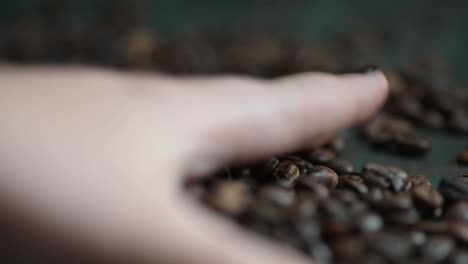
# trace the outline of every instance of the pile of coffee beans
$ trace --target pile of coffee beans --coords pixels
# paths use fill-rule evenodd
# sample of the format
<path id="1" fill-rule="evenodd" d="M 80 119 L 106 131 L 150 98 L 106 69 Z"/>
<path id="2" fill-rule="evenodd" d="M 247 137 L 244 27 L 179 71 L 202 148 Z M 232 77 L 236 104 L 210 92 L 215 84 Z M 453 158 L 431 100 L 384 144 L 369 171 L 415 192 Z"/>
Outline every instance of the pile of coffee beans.
<path id="1" fill-rule="evenodd" d="M 329 146 L 321 148 L 273 158 L 241 167 L 228 168 L 210 177 L 199 180 L 187 182 L 186 189 L 189 194 L 215 211 L 230 218 L 243 227 L 295 248 L 321 263 L 451 263 L 455 264 L 468 263 L 468 175 L 443 179 L 439 190 L 433 188 L 428 178 L 423 175 L 410 175 L 400 168 L 389 165 L 373 163 L 366 164 L 359 171 L 348 161 L 340 158 L 336 150 Z"/>
<path id="2" fill-rule="evenodd" d="M 457 264 L 468 263 L 468 174 L 444 178 L 436 190 L 424 175 L 411 175 L 400 168 L 386 164 L 369 163 L 358 169 L 351 162 L 339 157 L 345 146 L 344 138 L 336 138 L 325 146 L 315 149 L 277 157 L 242 166 L 227 168 L 209 177 L 199 180 L 191 180 L 185 183 L 187 193 L 210 208 L 248 229 L 298 249 L 321 263 L 446 263 Z M 103 14 L 102 19 L 93 24 L 77 26 L 63 22 L 64 15 L 56 9 L 48 19 L 26 16 L 7 25 L 0 25 L 0 61 L 19 63 L 39 63 L 95 65 L 124 70 L 138 70 L 155 71 L 178 75 L 211 75 L 231 73 L 250 75 L 261 78 L 273 78 L 306 71 L 341 73 L 361 67 L 366 54 L 377 54 L 385 49 L 386 36 L 379 33 L 349 34 L 320 43 L 309 43 L 277 34 L 247 29 L 239 33 L 225 34 L 192 33 L 174 38 L 165 38 L 146 28 L 139 21 L 142 16 L 125 7 Z M 375 148 L 397 154 L 419 156 L 427 154 L 431 149 L 431 140 L 417 129 L 418 126 L 464 134 L 468 134 L 468 91 L 458 88 L 442 62 L 430 56 L 412 64 L 384 70 L 390 85 L 390 95 L 381 112 L 359 129 L 362 138 Z M 468 146 L 455 159 L 460 164 L 468 165 Z"/>

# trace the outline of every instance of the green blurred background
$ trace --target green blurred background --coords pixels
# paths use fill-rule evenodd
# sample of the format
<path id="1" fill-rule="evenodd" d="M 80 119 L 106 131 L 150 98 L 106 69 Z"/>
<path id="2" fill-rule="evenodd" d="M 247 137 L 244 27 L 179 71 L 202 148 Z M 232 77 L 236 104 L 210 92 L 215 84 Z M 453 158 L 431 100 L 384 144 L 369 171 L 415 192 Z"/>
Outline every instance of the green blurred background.
<path id="1" fill-rule="evenodd" d="M 315 42 L 320 42 L 345 34 L 357 34 L 373 31 L 385 32 L 388 36 L 384 51 L 378 61 L 389 67 L 410 63 L 414 59 L 427 54 L 438 54 L 447 61 L 456 79 L 462 83 L 468 83 L 468 77 L 465 73 L 466 69 L 468 38 L 466 31 L 468 24 L 468 1 L 439 0 L 411 1 L 406 0 L 380 1 L 363 0 L 359 1 L 334 0 L 320 1 L 293 0 L 289 1 L 274 0 L 252 1 L 245 0 L 229 1 L 204 0 L 198 1 L 169 0 L 161 1 L 148 1 L 140 0 L 121 5 L 125 8 L 138 7 L 136 19 L 144 26 L 152 29 L 164 37 L 175 37 L 192 32 L 214 31 L 224 32 L 248 30 L 253 27 L 281 33 Z M 454 160 L 457 153 L 466 144 L 464 135 L 449 135 L 445 132 L 429 130 L 421 130 L 433 140 L 433 150 L 425 158 L 402 158 L 394 155 L 371 150 L 352 133 L 349 133 L 351 147 L 346 150 L 345 156 L 360 166 L 368 160 L 401 165 L 412 173 L 425 173 L 436 183 L 443 175 L 451 175 L 468 170 L 455 164 Z M 102 17 L 115 2 L 111 1 L 93 1 L 89 0 L 75 1 L 54 0 L 50 1 L 17 0 L 2 3 L 0 11 L 1 25 L 7 26 L 20 16 L 27 15 L 39 16 L 45 19 L 49 27 L 64 28 L 100 23 Z M 63 12 L 61 17 L 52 16 L 50 6 L 55 6 Z"/>

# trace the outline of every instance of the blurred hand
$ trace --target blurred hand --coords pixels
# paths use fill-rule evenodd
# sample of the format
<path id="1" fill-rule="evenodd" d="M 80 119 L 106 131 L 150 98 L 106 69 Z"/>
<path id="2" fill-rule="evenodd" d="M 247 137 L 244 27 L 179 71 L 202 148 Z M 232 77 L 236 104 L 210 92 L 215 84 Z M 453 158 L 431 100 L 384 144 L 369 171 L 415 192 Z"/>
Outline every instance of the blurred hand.
<path id="1" fill-rule="evenodd" d="M 0 192 L 2 198 L 51 230 L 87 243 L 105 252 L 136 255 L 160 263 L 220 263 L 277 264 L 310 263 L 293 251 L 248 233 L 193 204 L 183 194 L 181 184 L 187 175 L 206 174 L 232 161 L 251 160 L 282 152 L 319 144 L 339 131 L 369 117 L 383 102 L 387 93 L 386 79 L 381 72 L 337 76 L 319 73 L 308 73 L 269 81 L 244 77 L 188 78 L 174 78 L 160 75 L 120 73 L 95 69 L 65 68 L 18 68 L 6 66 L 0 69 L 0 169 Z"/>

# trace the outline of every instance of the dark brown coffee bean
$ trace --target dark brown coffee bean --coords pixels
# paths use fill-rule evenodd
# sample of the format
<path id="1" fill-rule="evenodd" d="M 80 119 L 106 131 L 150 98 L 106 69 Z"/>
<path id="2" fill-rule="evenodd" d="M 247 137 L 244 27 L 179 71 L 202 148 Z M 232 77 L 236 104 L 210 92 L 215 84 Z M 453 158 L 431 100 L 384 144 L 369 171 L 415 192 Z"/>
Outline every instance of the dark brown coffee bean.
<path id="1" fill-rule="evenodd" d="M 322 148 L 311 151 L 308 155 L 309 160 L 312 162 L 312 163 L 322 165 L 336 158 L 336 153 L 333 151 L 328 149 Z"/>
<path id="2" fill-rule="evenodd" d="M 362 240 L 360 237 L 350 236 L 346 236 L 344 237 L 340 237 L 335 239 L 330 243 L 330 247 L 333 253 L 333 257 L 339 260 L 351 260 L 359 258 L 363 254 L 365 250 L 365 246 L 362 242 Z"/>
<path id="3" fill-rule="evenodd" d="M 457 157 L 457 159 L 456 159 L 458 164 L 463 165 L 468 165 L 468 149 L 466 148 L 460 152 Z"/>
<path id="4" fill-rule="evenodd" d="M 237 181 L 222 181 L 217 183 L 216 184 L 212 192 L 208 194 L 207 200 L 208 204 L 212 206 L 216 210 L 231 215 L 237 215 L 243 212 L 247 207 L 250 201 L 251 197 L 249 187 L 245 182 Z"/>
<path id="5" fill-rule="evenodd" d="M 468 243 L 468 224 L 461 222 L 449 222 L 448 225 L 448 230 L 449 234 L 450 234 L 459 241 L 464 244 Z"/>
<path id="6" fill-rule="evenodd" d="M 448 258 L 452 251 L 455 247 L 455 243 L 450 237 L 438 235 L 439 236 L 434 236 L 429 238 L 429 239 L 421 249 L 421 253 L 424 259 L 429 262 L 437 262 L 442 261 Z"/>
<path id="7" fill-rule="evenodd" d="M 459 176 L 458 174 L 458 179 L 465 184 L 468 184 L 468 174 L 460 174 Z"/>
<path id="8" fill-rule="evenodd" d="M 427 153 L 431 149 L 432 145 L 430 140 L 422 136 L 415 133 L 399 133 L 394 136 L 394 141 L 396 145 L 399 152 L 406 155 L 423 155 Z"/>
<path id="9" fill-rule="evenodd" d="M 431 182 L 429 180 L 426 176 L 422 175 L 414 175 L 416 176 L 411 176 L 408 178 L 411 183 L 412 183 L 412 187 L 414 188 L 422 186 L 423 187 L 431 188 L 432 186 Z"/>
<path id="10" fill-rule="evenodd" d="M 384 195 L 383 199 L 377 204 L 379 208 L 376 209 L 387 210 L 407 210 L 412 208 L 413 204 L 412 200 L 410 195 L 406 193 L 399 193 L 397 194 L 390 194 Z"/>
<path id="11" fill-rule="evenodd" d="M 332 263 L 332 253 L 330 249 L 326 244 L 321 242 L 318 242 L 307 246 L 304 251 L 308 255 L 312 257 L 312 259 L 313 259 L 319 263 L 323 264 L 327 264 Z"/>
<path id="12" fill-rule="evenodd" d="M 387 166 L 374 163 L 368 163 L 363 168 L 363 176 L 366 181 L 370 184 L 378 186 L 382 188 L 391 188 L 395 191 L 402 191 L 408 179 L 408 174 L 404 171 L 396 167 L 392 166 Z"/>
<path id="13" fill-rule="evenodd" d="M 454 132 L 461 133 L 468 133 L 468 113 L 466 112 L 462 109 L 458 109 L 454 111 L 453 111 L 447 123 L 447 126 L 449 130 Z"/>
<path id="14" fill-rule="evenodd" d="M 395 210 L 388 212 L 384 212 L 386 222 L 389 223 L 401 226 L 413 226 L 418 223 L 421 219 L 420 215 L 416 209 L 412 208 L 404 210 Z"/>
<path id="15" fill-rule="evenodd" d="M 425 244 L 427 240 L 428 239 L 426 234 L 424 232 L 417 230 L 410 232 L 410 238 L 413 245 L 413 246 L 418 247 L 419 247 Z"/>
<path id="16" fill-rule="evenodd" d="M 420 187 L 413 188 L 412 193 L 413 199 L 416 206 L 417 207 L 424 212 L 429 214 L 430 215 L 434 214 L 433 213 L 434 209 L 441 208 L 443 204 L 444 200 L 441 194 L 436 190 L 428 188 L 423 186 L 418 186 Z"/>
<path id="17" fill-rule="evenodd" d="M 362 176 L 354 174 L 344 174 L 339 176 L 339 186 L 345 188 L 349 188 L 358 193 L 363 195 L 368 194 L 369 190 L 368 186 L 364 183 L 364 180 Z"/>
<path id="18" fill-rule="evenodd" d="M 442 113 L 436 110 L 427 110 L 429 111 L 425 111 L 420 120 L 421 123 L 426 126 L 430 128 L 439 129 L 443 128 L 445 125 L 445 119 Z"/>
<path id="19" fill-rule="evenodd" d="M 274 170 L 273 174 L 277 181 L 280 185 L 285 187 L 289 187 L 293 186 L 296 180 L 300 177 L 301 173 L 300 169 L 291 161 L 287 160 L 279 163 Z"/>
<path id="20" fill-rule="evenodd" d="M 319 200 L 328 198 L 330 196 L 330 192 L 328 188 L 323 184 L 313 179 L 305 179 L 305 176 L 303 181 L 302 179 L 297 183 L 296 188 L 298 193 L 300 194 L 305 193 L 305 194 L 313 196 L 314 199 L 318 199 Z"/>
<path id="21" fill-rule="evenodd" d="M 463 264 L 468 263 L 468 252 L 466 249 L 462 249 L 461 248 L 454 250 L 451 254 L 448 261 L 449 264 Z"/>
<path id="22" fill-rule="evenodd" d="M 447 233 L 448 231 L 448 223 L 446 222 L 430 220 L 423 220 L 418 223 L 417 226 L 418 229 L 423 231 L 429 234 L 440 234 Z"/>
<path id="23" fill-rule="evenodd" d="M 344 151 L 346 147 L 346 141 L 344 137 L 342 136 L 338 136 L 340 137 L 335 137 L 334 139 L 327 143 L 325 147 L 331 150 L 336 153 L 340 153 Z"/>
<path id="24" fill-rule="evenodd" d="M 299 181 L 301 185 L 311 185 L 307 182 L 313 181 L 318 182 L 323 184 L 327 187 L 332 189 L 336 187 L 338 183 L 338 175 L 331 169 L 327 167 L 323 166 L 314 166 L 305 177 L 302 177 Z"/>
<path id="25" fill-rule="evenodd" d="M 318 242 L 320 242 L 321 237 L 319 236 L 321 235 L 320 230 L 320 225 L 315 221 L 311 219 L 307 219 L 307 220 L 302 219 L 294 223 L 294 227 L 298 237 L 306 244 L 312 244 Z"/>
<path id="26" fill-rule="evenodd" d="M 373 213 L 365 213 L 358 217 L 357 222 L 357 226 L 359 231 L 365 233 L 375 232 L 380 230 L 383 226 L 383 221 L 381 217 L 377 214 Z"/>
<path id="27" fill-rule="evenodd" d="M 466 202 L 459 202 L 449 207 L 446 212 L 444 217 L 446 220 L 453 221 L 457 221 L 464 222 L 468 224 L 468 203 Z"/>
<path id="28" fill-rule="evenodd" d="M 309 194 L 305 195 L 306 194 L 302 195 L 299 195 L 296 199 L 292 207 L 292 210 L 291 215 L 292 213 L 294 219 L 299 220 L 309 220 L 316 216 L 318 208 L 318 204 L 315 200 L 313 195 Z"/>
<path id="29" fill-rule="evenodd" d="M 420 120 L 424 114 L 424 109 L 422 103 L 416 98 L 407 96 L 405 97 L 401 97 L 396 101 L 395 105 L 395 109 L 397 113 L 401 115 L 409 118 L 413 120 Z"/>
<path id="30" fill-rule="evenodd" d="M 392 261 L 396 261 L 404 259 L 410 255 L 412 246 L 411 241 L 406 234 L 401 233 L 380 232 L 374 233 L 369 237 L 369 246 L 375 251 L 381 254 Z"/>
<path id="31" fill-rule="evenodd" d="M 295 197 L 295 193 L 291 190 L 283 188 L 283 187 L 271 185 L 266 185 L 259 187 L 256 192 L 256 194 L 258 198 L 272 203 L 278 206 L 283 207 L 290 207 L 294 202 Z"/>
<path id="32" fill-rule="evenodd" d="M 333 170 L 338 174 L 346 174 L 353 173 L 354 171 L 354 165 L 350 162 L 346 160 L 342 159 L 334 159 L 326 163 L 326 167 L 327 166 Z"/>
<path id="33" fill-rule="evenodd" d="M 464 181 L 459 178 L 461 177 L 452 176 L 448 176 L 443 178 L 439 185 L 438 189 L 447 201 L 450 202 L 468 201 L 468 185 Z"/>

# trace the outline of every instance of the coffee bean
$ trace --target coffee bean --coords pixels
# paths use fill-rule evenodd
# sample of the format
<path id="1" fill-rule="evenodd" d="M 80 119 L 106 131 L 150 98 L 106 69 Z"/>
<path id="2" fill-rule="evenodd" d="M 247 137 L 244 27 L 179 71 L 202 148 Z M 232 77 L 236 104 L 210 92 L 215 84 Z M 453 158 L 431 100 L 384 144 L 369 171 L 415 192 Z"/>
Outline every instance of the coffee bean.
<path id="1" fill-rule="evenodd" d="M 458 177 L 454 176 L 447 176 L 449 177 L 444 177 L 441 181 L 439 185 L 439 190 L 446 200 L 449 202 L 468 201 L 468 185 L 462 180 Z"/>
<path id="2" fill-rule="evenodd" d="M 462 249 L 461 248 L 454 250 L 451 254 L 448 261 L 449 264 L 463 264 L 468 263 L 468 253 L 466 249 Z"/>
<path id="3" fill-rule="evenodd" d="M 326 163 L 326 167 L 327 166 L 333 170 L 338 174 L 346 174 L 353 173 L 354 171 L 354 165 L 350 162 L 346 160 L 342 159 L 334 159 Z"/>
<path id="4" fill-rule="evenodd" d="M 239 181 L 221 181 L 215 185 L 213 190 L 207 198 L 207 202 L 215 209 L 223 213 L 233 215 L 237 215 L 243 212 L 247 207 L 250 201 L 249 186 L 243 182 Z"/>
<path id="5" fill-rule="evenodd" d="M 460 152 L 457 157 L 457 159 L 456 159 L 458 164 L 463 165 L 468 165 L 468 149 L 466 148 Z"/>
<path id="6" fill-rule="evenodd" d="M 449 237 L 440 235 L 431 237 L 428 240 L 421 249 L 421 253 L 425 260 L 429 262 L 437 262 L 442 261 L 448 258 L 455 246 L 455 242 Z"/>
<path id="7" fill-rule="evenodd" d="M 394 140 L 396 145 L 399 152 L 406 155 L 422 155 L 428 152 L 431 148 L 432 144 L 430 140 L 422 136 L 415 133 L 399 133 L 394 136 Z"/>
<path id="8" fill-rule="evenodd" d="M 408 178 L 409 180 L 412 184 L 413 188 L 420 187 L 420 186 L 428 188 L 431 188 L 432 186 L 431 182 L 429 180 L 426 176 L 422 175 L 414 175 L 416 176 L 411 176 Z"/>
<path id="9" fill-rule="evenodd" d="M 308 156 L 309 159 L 312 163 L 322 165 L 336 158 L 336 154 L 334 151 L 327 149 L 322 148 L 311 151 L 308 155 Z"/>
<path id="10" fill-rule="evenodd" d="M 279 163 L 274 170 L 273 174 L 279 184 L 285 187 L 289 187 L 293 186 L 295 182 L 299 177 L 301 175 L 301 171 L 300 170 L 292 161 L 287 160 Z"/>
<path id="11" fill-rule="evenodd" d="M 445 125 L 445 119 L 442 113 L 436 110 L 428 110 L 423 113 L 421 119 L 420 117 L 420 122 L 424 125 L 430 128 L 438 129 L 442 129 Z"/>
<path id="12" fill-rule="evenodd" d="M 298 182 L 296 186 L 297 192 L 300 194 L 305 192 L 306 194 L 311 195 L 314 199 L 318 199 L 319 200 L 328 198 L 330 196 L 330 192 L 328 188 L 323 184 L 311 178 L 306 180 L 306 176 L 300 180 Z"/>
<path id="13" fill-rule="evenodd" d="M 426 213 L 430 215 L 433 214 L 434 209 L 436 209 L 442 207 L 444 201 L 442 195 L 436 190 L 428 188 L 423 186 L 418 186 L 420 187 L 413 188 L 412 193 L 413 199 L 416 206 L 417 207 L 424 213 Z"/>
<path id="14" fill-rule="evenodd" d="M 410 232 L 410 238 L 413 245 L 413 246 L 417 247 L 421 246 L 425 244 L 428 238 L 427 237 L 427 236 L 424 232 L 417 230 Z"/>
<path id="15" fill-rule="evenodd" d="M 339 186 L 345 188 L 349 188 L 355 191 L 360 194 L 364 194 L 362 195 L 368 194 L 369 190 L 368 186 L 364 183 L 364 180 L 362 176 L 354 174 L 344 174 L 339 176 Z"/>
<path id="16" fill-rule="evenodd" d="M 311 185 L 307 182 L 313 181 L 318 182 L 323 184 L 327 187 L 332 189 L 336 187 L 338 183 L 338 175 L 331 169 L 327 167 L 323 166 L 314 166 L 305 177 L 302 177 L 299 181 L 301 185 Z"/>
<path id="17" fill-rule="evenodd" d="M 393 261 L 397 261 L 406 258 L 410 254 L 412 246 L 411 241 L 405 234 L 394 233 L 384 232 L 378 232 L 380 233 L 375 233 L 369 236 L 369 246 L 375 251 L 381 254 L 387 258 Z"/>
<path id="18" fill-rule="evenodd" d="M 459 202 L 449 207 L 446 212 L 444 218 L 450 221 L 459 221 L 464 222 L 468 224 L 468 203 L 466 202 Z"/>
<path id="19" fill-rule="evenodd" d="M 377 214 L 373 213 L 366 213 L 358 217 L 357 222 L 358 228 L 360 232 L 366 233 L 379 231 L 383 226 L 383 221 L 381 217 Z"/>
<path id="20" fill-rule="evenodd" d="M 363 168 L 363 176 L 366 181 L 370 184 L 378 186 L 382 188 L 391 188 L 395 191 L 401 191 L 404 187 L 404 186 L 408 179 L 408 174 L 404 171 L 396 167 L 392 166 L 387 166 L 374 163 L 368 163 Z"/>
<path id="21" fill-rule="evenodd" d="M 283 188 L 279 186 L 269 185 L 265 185 L 260 187 L 259 187 L 256 192 L 258 198 L 272 203 L 278 206 L 283 207 L 290 207 L 294 202 L 295 197 L 295 193 L 291 190 Z"/>
<path id="22" fill-rule="evenodd" d="M 344 236 L 346 237 L 341 237 L 334 240 L 330 243 L 330 247 L 333 253 L 333 257 L 339 260 L 348 260 L 357 259 L 363 254 L 365 250 L 365 246 L 362 242 L 362 240 L 360 237 L 350 236 Z"/>

